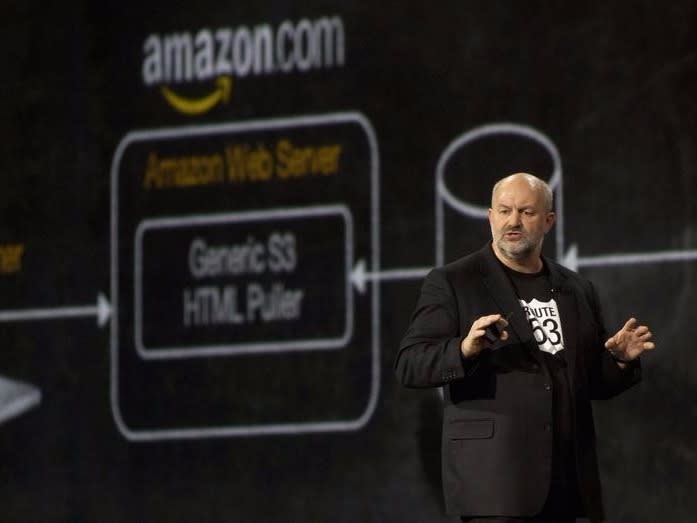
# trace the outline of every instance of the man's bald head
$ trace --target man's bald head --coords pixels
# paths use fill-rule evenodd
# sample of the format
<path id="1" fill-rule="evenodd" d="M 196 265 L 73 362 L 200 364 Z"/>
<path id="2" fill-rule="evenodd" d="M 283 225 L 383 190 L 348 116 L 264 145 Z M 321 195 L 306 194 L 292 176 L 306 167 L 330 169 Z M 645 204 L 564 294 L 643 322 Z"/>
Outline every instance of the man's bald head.
<path id="1" fill-rule="evenodd" d="M 527 183 L 532 190 L 539 193 L 542 198 L 543 205 L 546 212 L 552 211 L 553 205 L 553 194 L 551 189 L 547 183 L 538 177 L 528 173 L 521 172 L 510 175 L 498 181 L 494 186 L 492 192 L 492 206 L 495 199 L 496 193 L 505 186 L 509 184 L 521 183 L 522 182 Z"/>

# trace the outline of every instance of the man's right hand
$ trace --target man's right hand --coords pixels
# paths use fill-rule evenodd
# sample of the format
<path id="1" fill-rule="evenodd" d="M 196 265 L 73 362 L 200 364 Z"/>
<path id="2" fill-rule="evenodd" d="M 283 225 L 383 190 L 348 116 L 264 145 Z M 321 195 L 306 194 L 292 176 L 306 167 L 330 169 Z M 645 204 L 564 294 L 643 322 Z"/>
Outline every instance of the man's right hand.
<path id="1" fill-rule="evenodd" d="M 485 338 L 486 328 L 496 323 L 501 332 L 499 340 L 504 340 L 508 339 L 508 333 L 505 329 L 508 325 L 508 321 L 500 314 L 493 315 L 483 316 L 474 321 L 467 336 L 461 341 L 461 352 L 464 358 L 471 358 L 475 356 L 485 348 L 489 347 L 493 344 Z"/>

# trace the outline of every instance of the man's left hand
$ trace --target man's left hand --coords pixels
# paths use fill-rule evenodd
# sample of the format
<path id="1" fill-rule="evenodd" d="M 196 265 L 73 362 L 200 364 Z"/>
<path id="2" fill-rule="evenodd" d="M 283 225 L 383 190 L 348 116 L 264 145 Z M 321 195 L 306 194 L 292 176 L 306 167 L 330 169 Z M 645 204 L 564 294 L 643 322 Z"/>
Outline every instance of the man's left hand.
<path id="1" fill-rule="evenodd" d="M 643 325 L 639 325 L 635 318 L 630 318 L 619 331 L 605 342 L 605 347 L 613 356 L 617 360 L 621 362 L 628 362 L 637 358 L 646 350 L 653 350 L 655 345 L 651 340 L 652 334 L 647 326 Z"/>

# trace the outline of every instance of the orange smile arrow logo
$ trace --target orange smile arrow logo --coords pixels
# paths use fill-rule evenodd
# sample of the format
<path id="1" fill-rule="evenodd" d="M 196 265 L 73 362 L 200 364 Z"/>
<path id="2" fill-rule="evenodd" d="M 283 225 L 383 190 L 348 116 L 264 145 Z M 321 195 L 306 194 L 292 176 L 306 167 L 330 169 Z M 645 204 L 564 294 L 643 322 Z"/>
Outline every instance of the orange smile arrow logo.
<path id="1" fill-rule="evenodd" d="M 166 86 L 161 86 L 161 92 L 169 104 L 178 111 L 184 114 L 191 115 L 196 115 L 204 113 L 208 111 L 219 103 L 227 103 L 230 97 L 232 86 L 232 78 L 228 76 L 221 76 L 216 79 L 216 86 L 213 92 L 202 97 L 193 99 L 184 97 L 176 93 Z"/>

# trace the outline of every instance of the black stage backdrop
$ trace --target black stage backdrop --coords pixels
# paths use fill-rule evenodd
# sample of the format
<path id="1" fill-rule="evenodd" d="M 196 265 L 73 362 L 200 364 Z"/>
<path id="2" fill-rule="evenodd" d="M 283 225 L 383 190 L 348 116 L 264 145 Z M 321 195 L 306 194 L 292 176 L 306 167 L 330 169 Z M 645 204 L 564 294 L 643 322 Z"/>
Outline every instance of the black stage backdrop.
<path id="1" fill-rule="evenodd" d="M 697 63 L 694 2 L 432 2 L 198 2 L 9 2 L 0 21 L 3 75 L 0 108 L 0 331 L 0 508 L 2 521 L 122 521 L 399 522 L 445 521 L 439 483 L 439 392 L 402 390 L 393 379 L 392 363 L 427 269 L 482 246 L 489 234 L 484 214 L 492 181 L 513 171 L 530 170 L 551 181 L 560 220 L 546 242 L 547 253 L 591 279 L 600 291 L 611 330 L 632 314 L 652 326 L 660 349 L 644 357 L 644 383 L 615 400 L 595 405 L 605 495 L 610 522 L 691 521 L 697 511 L 694 493 L 697 470 L 697 359 L 694 355 L 697 257 Z"/>

